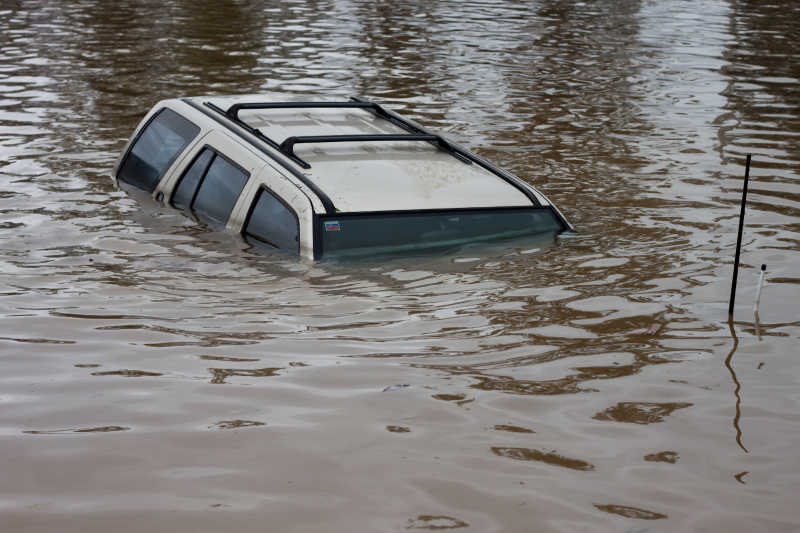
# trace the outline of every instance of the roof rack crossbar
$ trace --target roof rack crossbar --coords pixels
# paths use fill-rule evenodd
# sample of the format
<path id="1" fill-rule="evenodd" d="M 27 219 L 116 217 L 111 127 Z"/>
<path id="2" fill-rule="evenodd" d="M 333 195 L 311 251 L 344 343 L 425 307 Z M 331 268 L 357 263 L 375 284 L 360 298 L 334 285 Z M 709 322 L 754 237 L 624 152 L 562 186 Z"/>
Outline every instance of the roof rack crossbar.
<path id="1" fill-rule="evenodd" d="M 273 109 L 286 109 L 317 108 L 321 109 L 328 108 L 375 108 L 377 104 L 369 102 L 344 101 L 346 102 L 276 102 L 254 103 L 241 103 L 231 105 L 225 113 L 234 121 L 240 121 L 238 114 L 240 110 Z"/>
<path id="2" fill-rule="evenodd" d="M 316 102 L 312 101 L 284 102 L 240 103 L 231 105 L 225 112 L 232 120 L 239 121 L 238 114 L 240 110 L 273 109 L 300 109 L 304 108 L 309 109 L 315 108 L 320 109 L 354 108 L 363 109 L 369 109 L 382 118 L 389 120 L 415 133 L 421 133 L 421 129 L 409 123 L 398 116 L 394 116 L 379 104 L 356 97 L 351 97 L 350 101 L 330 102 Z"/>
<path id="3" fill-rule="evenodd" d="M 289 137 L 282 142 L 279 148 L 281 152 L 295 160 L 302 161 L 294 152 L 294 145 L 298 144 L 317 143 L 352 142 L 371 142 L 394 141 L 426 141 L 436 145 L 437 147 L 454 155 L 457 155 L 455 150 L 445 139 L 438 135 L 432 134 L 356 134 L 352 135 L 333 135 L 311 136 L 295 136 Z M 309 164 L 303 161 L 304 165 Z"/>

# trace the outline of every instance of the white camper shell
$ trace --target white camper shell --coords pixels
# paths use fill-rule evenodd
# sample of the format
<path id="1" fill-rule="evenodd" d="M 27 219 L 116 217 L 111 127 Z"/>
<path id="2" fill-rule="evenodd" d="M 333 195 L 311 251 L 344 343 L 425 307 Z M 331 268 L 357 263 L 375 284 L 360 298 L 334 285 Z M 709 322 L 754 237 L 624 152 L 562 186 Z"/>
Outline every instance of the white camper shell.
<path id="1" fill-rule="evenodd" d="M 186 211 L 204 223 L 238 234 L 255 247 L 281 250 L 312 259 L 393 252 L 414 251 L 482 241 L 572 230 L 570 224 L 542 193 L 520 179 L 497 168 L 463 148 L 375 103 L 356 98 L 346 101 L 267 101 L 259 97 L 198 97 L 161 101 L 143 118 L 114 170 L 114 179 L 150 193 L 158 201 Z"/>

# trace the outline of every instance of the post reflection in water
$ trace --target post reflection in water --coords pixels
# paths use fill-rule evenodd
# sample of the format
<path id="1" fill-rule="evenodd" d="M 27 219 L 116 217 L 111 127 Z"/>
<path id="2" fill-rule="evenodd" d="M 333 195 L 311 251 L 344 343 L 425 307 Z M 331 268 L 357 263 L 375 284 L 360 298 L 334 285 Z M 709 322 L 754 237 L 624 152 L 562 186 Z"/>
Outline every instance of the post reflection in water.
<path id="1" fill-rule="evenodd" d="M 741 410 L 741 394 L 740 396 L 741 385 L 733 367 L 733 357 L 739 345 L 739 340 L 736 334 L 732 320 L 729 324 L 730 333 L 733 340 L 733 345 L 725 361 L 725 365 L 730 373 L 733 382 L 735 386 L 734 393 L 736 399 L 735 408 L 735 414 L 733 420 L 733 426 L 736 432 L 736 441 L 738 445 L 745 453 L 749 453 L 742 442 L 742 431 L 740 426 Z"/>
<path id="2" fill-rule="evenodd" d="M 0 446 L 6 459 L 0 491 L 3 525 L 10 531 L 104 531 L 115 528 L 185 531 L 373 531 L 456 529 L 483 531 L 635 531 L 655 524 L 674 531 L 794 531 L 800 529 L 796 508 L 798 423 L 800 262 L 800 56 L 800 7 L 793 2 L 639 0 L 375 3 L 360 0 L 212 1 L 60 2 L 26 0 L 0 5 L 0 362 Z M 461 249 L 448 255 L 317 264 L 255 253 L 234 236 L 215 232 L 149 200 L 116 190 L 108 176 L 133 127 L 157 100 L 174 96 L 254 93 L 310 99 L 365 96 L 445 134 L 539 187 L 580 230 L 569 239 Z M 738 290 L 743 305 L 755 297 L 759 264 L 771 265 L 756 321 L 724 325 L 744 156 L 754 157 Z"/>

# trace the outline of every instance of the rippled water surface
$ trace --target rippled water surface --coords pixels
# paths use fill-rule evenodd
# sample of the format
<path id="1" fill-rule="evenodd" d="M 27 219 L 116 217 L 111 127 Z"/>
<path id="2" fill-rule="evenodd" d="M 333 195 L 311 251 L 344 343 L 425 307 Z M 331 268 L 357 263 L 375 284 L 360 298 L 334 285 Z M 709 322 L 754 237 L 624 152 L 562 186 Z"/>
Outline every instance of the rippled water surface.
<path id="1" fill-rule="evenodd" d="M 6 0 L 0 4 L 0 525 L 2 531 L 390 531 L 451 529 L 477 531 L 799 531 L 797 496 L 800 485 L 800 181 L 800 9 L 795 2 L 631 0 L 501 2 L 211 1 L 148 0 L 126 3 Z M 167 209 L 117 190 L 108 178 L 115 159 L 139 119 L 159 99 L 177 95 L 259 93 L 295 96 L 366 96 L 451 136 L 544 190 L 581 233 L 550 246 L 465 249 L 447 256 L 353 264 L 320 264 L 254 254 L 229 235 L 214 233 Z M 745 154 L 754 154 L 735 319 L 729 328 L 727 309 Z M 758 322 L 751 312 L 761 263 L 768 265 Z"/>

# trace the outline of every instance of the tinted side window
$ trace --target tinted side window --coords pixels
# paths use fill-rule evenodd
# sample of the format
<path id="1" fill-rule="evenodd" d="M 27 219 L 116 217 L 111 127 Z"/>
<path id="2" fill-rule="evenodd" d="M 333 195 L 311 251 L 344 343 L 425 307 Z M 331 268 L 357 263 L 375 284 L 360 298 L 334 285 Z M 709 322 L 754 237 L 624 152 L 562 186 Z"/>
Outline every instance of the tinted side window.
<path id="1" fill-rule="evenodd" d="M 282 202 L 267 190 L 263 189 L 258 193 L 251 213 L 244 230 L 245 235 L 260 244 L 265 244 L 278 249 L 299 253 L 299 224 L 297 215 Z"/>
<path id="2" fill-rule="evenodd" d="M 181 178 L 176 189 L 172 197 L 172 205 L 180 209 L 188 209 L 191 205 L 197 191 L 199 184 L 215 154 L 213 151 L 205 148 L 194 161 Z"/>
<path id="3" fill-rule="evenodd" d="M 217 155 L 209 167 L 192 204 L 192 209 L 200 219 L 212 225 L 224 226 L 238 198 L 248 179 L 248 174 L 221 156 Z"/>
<path id="4" fill-rule="evenodd" d="M 199 127 L 169 109 L 162 109 L 144 128 L 123 160 L 118 173 L 118 179 L 135 186 L 148 192 L 152 192 L 163 175 L 181 152 L 200 131 Z"/>

